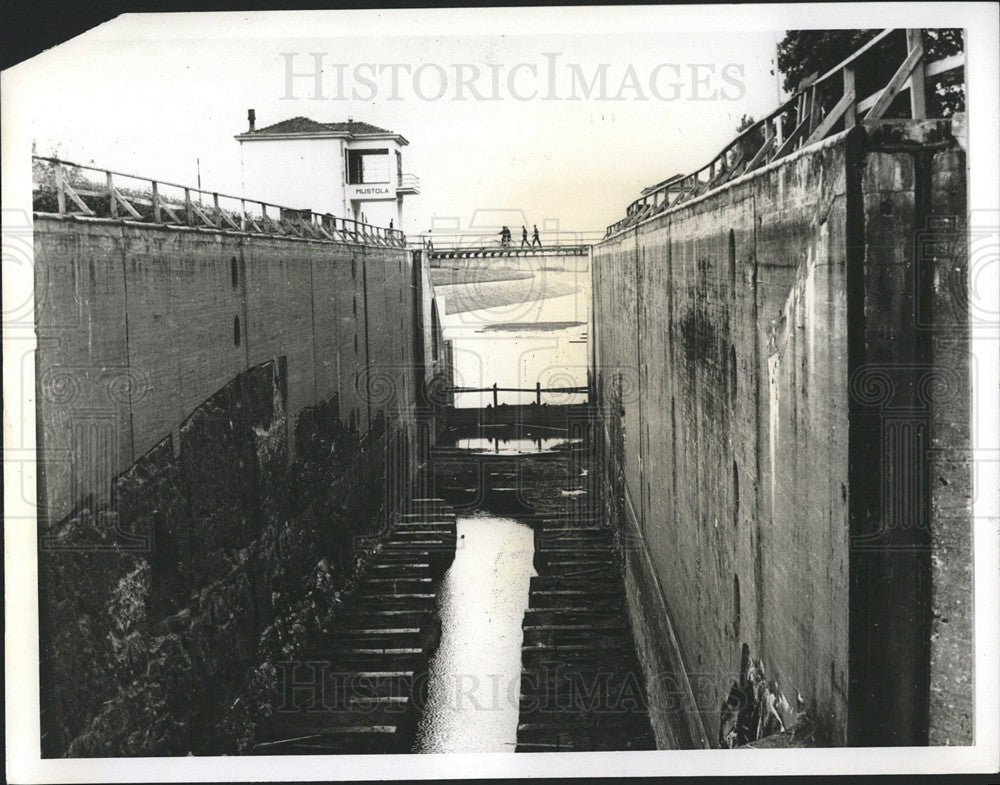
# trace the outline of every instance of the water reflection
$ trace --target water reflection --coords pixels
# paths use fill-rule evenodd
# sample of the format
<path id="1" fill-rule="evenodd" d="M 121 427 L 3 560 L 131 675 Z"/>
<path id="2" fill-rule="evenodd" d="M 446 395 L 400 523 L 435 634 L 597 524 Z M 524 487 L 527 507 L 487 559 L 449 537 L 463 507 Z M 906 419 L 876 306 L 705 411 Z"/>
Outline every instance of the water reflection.
<path id="1" fill-rule="evenodd" d="M 581 438 L 548 438 L 538 437 L 533 439 L 523 438 L 515 438 L 505 439 L 493 437 L 471 437 L 456 439 L 456 448 L 477 452 L 504 455 L 516 455 L 548 452 L 584 442 Z"/>
<path id="2" fill-rule="evenodd" d="M 457 519 L 458 545 L 455 560 L 443 579 L 437 598 L 442 628 L 440 646 L 430 662 L 427 703 L 417 732 L 416 752 L 458 752 L 513 751 L 517 735 L 521 667 L 522 621 L 528 604 L 530 579 L 533 574 L 533 530 L 516 520 L 484 516 Z"/>

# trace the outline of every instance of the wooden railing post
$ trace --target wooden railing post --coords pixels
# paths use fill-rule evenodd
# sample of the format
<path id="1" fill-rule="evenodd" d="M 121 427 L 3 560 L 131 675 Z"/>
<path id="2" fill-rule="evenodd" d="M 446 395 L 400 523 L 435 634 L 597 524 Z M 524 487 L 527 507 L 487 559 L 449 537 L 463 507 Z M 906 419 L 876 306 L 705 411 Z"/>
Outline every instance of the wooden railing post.
<path id="1" fill-rule="evenodd" d="M 498 405 L 498 384 L 495 382 L 492 387 L 493 399 L 493 405 L 495 409 Z"/>
<path id="2" fill-rule="evenodd" d="M 56 186 L 58 210 L 60 215 L 66 215 L 65 175 L 61 163 L 57 162 L 54 165 L 54 173 Z"/>
<path id="3" fill-rule="evenodd" d="M 190 189 L 188 188 L 184 188 L 184 192 L 186 215 L 186 221 L 189 226 L 194 224 L 193 212 L 193 208 L 191 200 Z"/>
<path id="4" fill-rule="evenodd" d="M 808 128 L 808 133 L 803 136 L 803 142 L 810 136 L 816 128 L 820 120 L 820 113 L 822 108 L 819 103 L 818 85 L 814 83 L 811 88 L 810 93 L 810 120 Z"/>
<path id="5" fill-rule="evenodd" d="M 161 222 L 161 213 L 159 196 L 158 185 L 156 181 L 151 181 L 152 191 L 152 198 L 153 220 L 156 224 Z"/>
<path id="6" fill-rule="evenodd" d="M 925 84 L 926 80 L 924 64 L 922 58 L 915 66 L 909 78 L 910 103 L 912 119 L 926 119 L 926 103 Z M 907 51 L 912 51 L 922 44 L 920 29 L 906 29 Z"/>
<path id="7" fill-rule="evenodd" d="M 541 407 L 541 385 L 540 381 L 536 381 L 536 404 Z"/>
<path id="8" fill-rule="evenodd" d="M 846 66 L 843 70 L 843 95 L 855 94 L 855 70 L 853 66 Z M 857 103 L 856 98 L 850 101 L 844 116 L 845 129 L 853 128 L 857 123 Z"/>
<path id="9" fill-rule="evenodd" d="M 115 198 L 114 189 L 113 176 L 111 172 L 107 170 L 106 175 L 106 182 L 109 201 L 109 210 L 111 218 L 116 218 L 118 215 L 117 202 Z"/>

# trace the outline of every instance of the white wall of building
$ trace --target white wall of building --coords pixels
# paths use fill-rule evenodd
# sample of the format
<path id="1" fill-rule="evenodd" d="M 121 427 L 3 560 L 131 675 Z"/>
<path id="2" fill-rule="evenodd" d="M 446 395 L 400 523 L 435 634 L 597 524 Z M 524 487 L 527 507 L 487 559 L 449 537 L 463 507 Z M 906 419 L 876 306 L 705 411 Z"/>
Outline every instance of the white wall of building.
<path id="1" fill-rule="evenodd" d="M 357 219 L 361 221 L 363 213 L 365 222 L 373 225 L 388 228 L 390 220 L 394 221 L 392 226 L 397 229 L 402 228 L 396 198 L 390 200 L 357 202 L 359 214 Z"/>
<path id="2" fill-rule="evenodd" d="M 397 151 L 401 151 L 400 145 L 392 139 L 350 140 L 334 138 L 268 138 L 264 136 L 241 142 L 243 177 L 243 192 L 246 197 L 296 209 L 309 209 L 317 213 L 328 213 L 388 228 L 391 220 L 395 229 L 402 229 L 402 199 L 397 196 Z M 388 153 L 388 182 L 380 184 L 347 185 L 346 150 L 386 149 Z M 377 193 L 377 198 L 363 198 L 358 191 Z"/>
<path id="3" fill-rule="evenodd" d="M 241 143 L 244 195 L 249 198 L 298 209 L 310 209 L 318 213 L 330 213 L 341 217 L 346 215 L 344 141 L 340 139 L 260 139 Z"/>

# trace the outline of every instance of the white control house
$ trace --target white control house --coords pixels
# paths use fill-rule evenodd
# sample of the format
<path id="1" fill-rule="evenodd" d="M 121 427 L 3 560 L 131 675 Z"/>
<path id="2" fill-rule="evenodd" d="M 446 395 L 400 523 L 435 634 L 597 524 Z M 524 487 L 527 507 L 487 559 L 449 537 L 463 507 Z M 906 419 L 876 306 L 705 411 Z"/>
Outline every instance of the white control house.
<path id="1" fill-rule="evenodd" d="M 255 128 L 255 111 L 248 111 L 249 130 L 234 137 L 240 142 L 244 195 L 273 203 L 365 222 L 377 226 L 403 229 L 403 196 L 419 194 L 419 179 L 403 171 L 402 148 L 409 143 L 402 135 L 350 118 L 345 122 L 320 122 L 298 116 L 260 129 Z"/>

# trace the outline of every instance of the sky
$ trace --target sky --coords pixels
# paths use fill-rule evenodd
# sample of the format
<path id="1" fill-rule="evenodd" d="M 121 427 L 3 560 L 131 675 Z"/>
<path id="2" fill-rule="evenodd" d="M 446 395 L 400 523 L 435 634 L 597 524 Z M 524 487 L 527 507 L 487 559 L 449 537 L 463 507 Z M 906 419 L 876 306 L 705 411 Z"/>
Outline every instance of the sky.
<path id="1" fill-rule="evenodd" d="M 198 14 L 124 16 L 20 65 L 31 77 L 4 84 L 17 90 L 18 119 L 28 128 L 38 153 L 175 182 L 196 184 L 199 168 L 204 188 L 242 195 L 239 143 L 232 136 L 247 130 L 247 108 L 255 108 L 259 128 L 299 114 L 322 122 L 360 119 L 405 135 L 404 170 L 421 178 L 422 194 L 406 199 L 404 228 L 412 233 L 455 225 L 465 228 L 488 221 L 491 211 L 509 210 L 540 227 L 574 231 L 599 230 L 618 219 L 643 187 L 704 165 L 727 143 L 744 112 L 759 117 L 777 105 L 779 94 L 772 63 L 780 30 L 716 32 L 670 30 L 671 9 L 649 9 L 626 25 L 596 24 L 572 9 L 521 10 L 486 21 L 480 13 L 454 22 L 420 10 L 405 20 L 364 13 Z M 320 97 L 316 99 L 315 52 L 323 67 Z M 244 195 L 268 201 L 269 193 Z"/>

